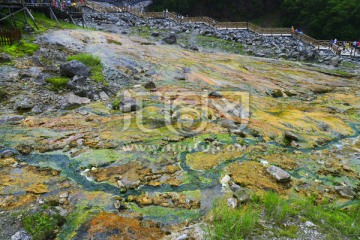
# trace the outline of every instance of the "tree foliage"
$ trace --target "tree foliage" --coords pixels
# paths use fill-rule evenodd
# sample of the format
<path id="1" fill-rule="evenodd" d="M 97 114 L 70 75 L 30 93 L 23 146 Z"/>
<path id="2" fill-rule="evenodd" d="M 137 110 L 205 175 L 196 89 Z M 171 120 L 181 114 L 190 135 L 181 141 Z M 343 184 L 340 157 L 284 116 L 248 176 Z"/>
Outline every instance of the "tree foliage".
<path id="1" fill-rule="evenodd" d="M 284 17 L 284 24 L 293 25 L 304 29 L 306 33 L 317 38 L 332 39 L 337 38 L 343 40 L 354 40 L 360 38 L 360 2 L 357 0 L 285 0 L 282 6 Z"/>

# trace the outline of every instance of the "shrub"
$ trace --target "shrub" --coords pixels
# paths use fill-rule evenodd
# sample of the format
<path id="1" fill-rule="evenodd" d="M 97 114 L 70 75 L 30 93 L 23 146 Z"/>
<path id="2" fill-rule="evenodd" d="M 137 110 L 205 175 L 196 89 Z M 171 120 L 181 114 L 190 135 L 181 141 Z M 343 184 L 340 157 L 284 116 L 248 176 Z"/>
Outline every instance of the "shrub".
<path id="1" fill-rule="evenodd" d="M 44 240 L 53 239 L 57 236 L 54 232 L 55 228 L 56 229 L 64 223 L 64 219 L 59 215 L 58 214 L 54 215 L 51 215 L 47 213 L 36 213 L 34 214 L 25 216 L 22 218 L 22 222 L 24 227 L 27 232 L 33 236 L 33 239 L 40 240 Z"/>
<path id="2" fill-rule="evenodd" d="M 103 72 L 102 74 L 103 69 L 100 58 L 96 56 L 94 56 L 90 54 L 80 53 L 82 54 L 73 55 L 68 57 L 67 60 L 69 61 L 76 60 L 81 62 L 87 66 L 90 67 L 91 71 L 91 73 L 90 78 L 96 81 L 96 82 L 100 82 L 104 83 L 104 79 Z"/>
<path id="3" fill-rule="evenodd" d="M 53 88 L 53 90 L 57 90 L 65 88 L 69 80 L 69 79 L 62 77 L 51 77 L 53 78 L 49 78 L 45 80 L 48 83 L 52 84 Z"/>

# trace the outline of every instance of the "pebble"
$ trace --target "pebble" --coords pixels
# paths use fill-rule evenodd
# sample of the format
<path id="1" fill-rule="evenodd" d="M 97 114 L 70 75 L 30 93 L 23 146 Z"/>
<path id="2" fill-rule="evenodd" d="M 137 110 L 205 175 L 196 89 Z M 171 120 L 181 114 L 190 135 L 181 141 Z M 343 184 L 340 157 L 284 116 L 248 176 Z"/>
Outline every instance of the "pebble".
<path id="1" fill-rule="evenodd" d="M 314 228 L 317 226 L 315 224 L 309 221 L 306 221 L 305 224 L 306 227 L 309 228 Z"/>
<path id="2" fill-rule="evenodd" d="M 235 198 L 230 198 L 227 200 L 227 204 L 229 208 L 230 207 L 234 209 L 238 206 L 238 200 Z"/>
<path id="3" fill-rule="evenodd" d="M 231 179 L 232 178 L 228 175 L 226 175 L 220 180 L 222 181 L 220 181 L 223 187 L 229 186 L 228 185 L 228 184 Z"/>

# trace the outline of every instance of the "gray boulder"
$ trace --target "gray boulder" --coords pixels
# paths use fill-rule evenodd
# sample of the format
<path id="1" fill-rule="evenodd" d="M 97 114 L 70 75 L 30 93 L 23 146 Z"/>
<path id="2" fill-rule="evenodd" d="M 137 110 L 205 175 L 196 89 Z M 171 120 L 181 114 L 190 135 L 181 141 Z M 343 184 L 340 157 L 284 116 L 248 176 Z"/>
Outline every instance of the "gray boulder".
<path id="1" fill-rule="evenodd" d="M 137 103 L 136 99 L 130 98 L 124 98 L 119 104 L 119 110 L 125 113 L 127 113 L 137 111 L 141 109 L 140 105 Z"/>
<path id="2" fill-rule="evenodd" d="M 90 68 L 85 65 L 82 63 L 76 60 L 72 60 L 72 61 L 60 65 L 60 73 L 62 76 L 72 78 L 77 75 L 77 76 L 81 76 L 88 77 L 90 74 Z"/>
<path id="3" fill-rule="evenodd" d="M 27 111 L 31 110 L 34 106 L 34 104 L 31 99 L 27 98 L 24 98 L 22 99 L 17 102 L 16 101 L 15 108 L 19 111 Z"/>
<path id="4" fill-rule="evenodd" d="M 278 182 L 283 183 L 287 183 L 291 181 L 291 175 L 282 169 L 278 167 L 274 166 L 270 166 L 267 170 L 274 179 Z"/>
<path id="5" fill-rule="evenodd" d="M 239 202 L 240 203 L 245 203 L 250 200 L 250 194 L 249 194 L 247 189 L 243 188 L 236 184 L 232 182 L 231 183 L 230 189 L 233 191 L 233 197 L 235 197 Z"/>
<path id="6" fill-rule="evenodd" d="M 336 186 L 335 189 L 343 198 L 351 199 L 355 198 L 355 194 L 351 189 L 349 186 Z"/>
<path id="7" fill-rule="evenodd" d="M 62 108 L 72 108 L 77 107 L 83 104 L 87 104 L 91 102 L 91 100 L 85 97 L 81 97 L 77 96 L 73 93 L 68 93 L 70 94 L 66 94 L 64 97 L 65 102 L 64 103 L 62 106 Z"/>

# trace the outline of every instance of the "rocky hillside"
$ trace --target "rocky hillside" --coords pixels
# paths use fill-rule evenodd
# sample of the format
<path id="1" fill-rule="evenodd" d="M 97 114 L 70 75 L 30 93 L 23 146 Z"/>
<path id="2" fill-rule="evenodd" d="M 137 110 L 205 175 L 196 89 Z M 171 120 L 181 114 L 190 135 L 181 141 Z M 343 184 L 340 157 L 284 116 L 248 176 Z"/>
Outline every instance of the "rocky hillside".
<path id="1" fill-rule="evenodd" d="M 102 14 L 87 11 L 86 18 L 92 29 L 69 28 L 65 25 L 29 35 L 20 44 L 1 48 L 0 67 L 0 134 L 0 239 L 232 239 L 244 238 L 251 239 L 355 239 L 360 236 L 359 202 L 360 94 L 359 64 L 356 60 L 335 58 L 329 52 L 316 50 L 292 38 L 267 38 L 240 31 L 219 31 L 195 24 L 178 24 L 165 20 L 144 21 L 126 13 Z"/>

